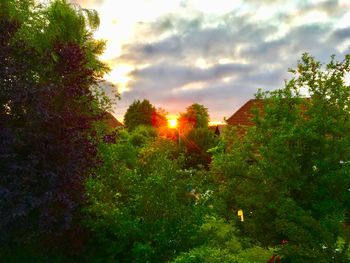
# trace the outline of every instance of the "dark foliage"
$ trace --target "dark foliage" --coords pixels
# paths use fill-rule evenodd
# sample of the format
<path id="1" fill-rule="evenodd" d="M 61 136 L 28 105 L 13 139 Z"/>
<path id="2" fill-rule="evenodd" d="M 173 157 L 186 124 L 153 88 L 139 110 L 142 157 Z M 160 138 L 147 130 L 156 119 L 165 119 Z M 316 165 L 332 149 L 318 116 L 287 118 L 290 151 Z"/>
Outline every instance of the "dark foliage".
<path id="1" fill-rule="evenodd" d="M 214 132 L 210 131 L 208 126 L 209 120 L 209 116 L 208 109 L 201 105 L 196 103 L 186 108 L 186 112 L 182 113 L 179 118 L 179 129 L 180 143 L 185 153 L 186 157 L 186 166 L 189 167 L 196 168 L 199 166 L 203 166 L 208 168 L 211 161 L 211 155 L 208 150 L 216 146 L 218 141 L 214 134 Z"/>
<path id="2" fill-rule="evenodd" d="M 0 31 L 5 33 L 0 36 L 0 178 L 0 242 L 13 243 L 26 243 L 40 236 L 45 237 L 46 242 L 72 228 L 79 220 L 79 210 L 84 201 L 84 182 L 97 161 L 97 153 L 92 126 L 94 121 L 102 117 L 89 86 L 96 84 L 96 79 L 93 71 L 87 67 L 87 60 L 85 52 L 78 44 L 56 42 L 52 50 L 48 49 L 41 53 L 15 38 L 16 32 L 21 26 L 20 22 L 3 14 L 0 19 Z"/>

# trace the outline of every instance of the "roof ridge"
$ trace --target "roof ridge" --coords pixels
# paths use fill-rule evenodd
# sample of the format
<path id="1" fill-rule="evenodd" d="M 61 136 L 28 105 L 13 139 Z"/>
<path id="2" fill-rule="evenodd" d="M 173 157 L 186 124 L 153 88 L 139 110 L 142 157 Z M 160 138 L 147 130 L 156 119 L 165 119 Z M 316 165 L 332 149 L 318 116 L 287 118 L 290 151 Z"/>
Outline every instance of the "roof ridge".
<path id="1" fill-rule="evenodd" d="M 251 118 L 253 117 L 253 113 L 251 111 L 254 106 L 255 106 L 261 109 L 263 108 L 263 100 L 261 99 L 250 99 L 244 104 L 230 117 L 226 120 L 227 124 L 232 125 L 244 125 L 249 126 L 253 125 Z"/>

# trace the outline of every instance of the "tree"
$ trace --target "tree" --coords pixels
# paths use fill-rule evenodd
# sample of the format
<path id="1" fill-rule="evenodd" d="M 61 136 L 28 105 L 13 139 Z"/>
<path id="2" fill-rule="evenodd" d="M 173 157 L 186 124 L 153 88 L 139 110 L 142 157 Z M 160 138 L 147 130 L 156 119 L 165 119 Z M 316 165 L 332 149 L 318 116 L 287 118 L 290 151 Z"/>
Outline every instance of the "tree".
<path id="1" fill-rule="evenodd" d="M 254 119 L 255 127 L 250 128 L 246 136 L 242 139 L 237 138 L 234 132 L 229 132 L 224 138 L 225 146 L 215 154 L 212 169 L 213 176 L 223 187 L 219 194 L 226 202 L 228 211 L 243 209 L 247 217 L 241 228 L 244 232 L 266 246 L 280 244 L 283 239 L 285 244 L 279 248 L 286 262 L 348 262 L 349 235 L 344 224 L 349 221 L 349 212 L 350 154 L 350 88 L 345 82 L 344 77 L 350 70 L 350 55 L 346 56 L 343 62 L 337 62 L 334 58 L 324 67 L 311 56 L 304 54 L 296 70 L 290 71 L 295 75 L 286 85 L 284 89 L 268 93 L 258 94 L 258 98 L 263 99 L 265 107 L 264 114 L 256 114 Z M 308 91 L 309 98 L 303 97 L 300 93 L 301 88 Z"/>
<path id="2" fill-rule="evenodd" d="M 179 124 L 181 129 L 185 129 L 200 128 L 206 128 L 208 127 L 209 119 L 208 109 L 206 108 L 202 105 L 196 103 L 186 108 L 186 112 L 181 114 L 179 118 Z"/>
<path id="3" fill-rule="evenodd" d="M 181 136 L 181 140 L 182 144 L 185 148 L 186 154 L 186 167 L 195 167 L 201 166 L 208 167 L 211 161 L 212 154 L 208 151 L 217 145 L 218 139 L 213 131 L 209 130 L 207 126 L 206 128 L 199 128 L 193 129 Z"/>
<path id="4" fill-rule="evenodd" d="M 103 49 L 103 43 L 93 39 L 92 34 L 97 25 L 97 17 L 95 13 L 76 8 L 64 1 L 55 1 L 45 7 L 40 6 L 31 1 L 1 0 L 0 5 L 1 14 L 0 21 L 1 32 L 6 32 L 0 36 L 0 152 L 0 229 L 1 233 L 0 242 L 9 246 L 16 244 L 27 244 L 36 239 L 42 240 L 47 246 L 57 237 L 65 234 L 63 244 L 69 244 L 70 235 L 75 236 L 79 230 L 80 210 L 84 200 L 84 182 L 98 162 L 94 122 L 102 118 L 104 111 L 103 100 L 95 96 L 99 77 L 108 69 L 96 58 Z"/>
<path id="5" fill-rule="evenodd" d="M 96 249 L 94 256 L 97 260 L 105 261 L 136 262 L 166 262 L 181 252 L 185 251 L 195 245 L 195 234 L 201 224 L 205 207 L 196 202 L 187 190 L 190 185 L 197 187 L 189 171 L 183 171 L 180 167 L 178 145 L 172 141 L 160 138 L 149 137 L 140 144 L 140 140 L 134 141 L 135 134 L 144 133 L 139 128 L 130 133 L 123 131 L 118 135 L 116 144 L 100 144 L 100 150 L 104 163 L 97 170 L 97 176 L 88 180 L 87 185 L 87 191 L 89 204 L 86 208 L 86 223 L 93 234 L 92 247 Z"/>
<path id="6" fill-rule="evenodd" d="M 196 167 L 199 165 L 203 165 L 207 167 L 211 161 L 211 154 L 207 151 L 217 144 L 217 139 L 212 131 L 210 131 L 208 126 L 209 118 L 208 109 L 201 105 L 196 103 L 186 108 L 186 112 L 181 114 L 179 118 L 179 122 L 180 140 L 185 149 L 187 160 L 187 167 Z"/>
<path id="7" fill-rule="evenodd" d="M 222 262 L 243 263 L 247 263 L 251 262 L 260 263 L 258 262 L 265 263 L 272 257 L 272 250 L 262 248 L 257 246 L 253 246 L 243 239 L 241 241 L 237 236 L 237 231 L 233 224 L 222 219 L 219 219 L 214 216 L 207 216 L 205 221 L 198 232 L 196 238 L 201 239 L 201 245 L 192 249 L 189 252 L 181 254 L 172 262 L 177 263 L 199 262 L 218 263 Z"/>
<path id="8" fill-rule="evenodd" d="M 142 125 L 148 126 L 159 127 L 166 126 L 167 122 L 165 116 L 161 114 L 161 111 L 157 111 L 156 109 L 148 100 L 144 99 L 143 101 L 137 100 L 132 103 L 127 110 L 124 117 L 124 123 L 127 128 L 130 131 L 134 130 L 137 126 Z"/>

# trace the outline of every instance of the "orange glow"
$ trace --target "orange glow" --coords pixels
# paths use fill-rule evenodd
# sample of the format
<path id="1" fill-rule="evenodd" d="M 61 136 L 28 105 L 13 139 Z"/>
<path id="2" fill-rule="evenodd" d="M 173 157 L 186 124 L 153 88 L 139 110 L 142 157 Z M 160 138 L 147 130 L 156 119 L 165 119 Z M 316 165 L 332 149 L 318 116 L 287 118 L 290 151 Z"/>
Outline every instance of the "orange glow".
<path id="1" fill-rule="evenodd" d="M 175 117 L 168 117 L 168 127 L 171 128 L 177 128 L 178 124 L 177 118 Z"/>
<path id="2" fill-rule="evenodd" d="M 209 126 L 224 125 L 226 125 L 226 123 L 222 121 L 210 121 L 209 124 Z"/>

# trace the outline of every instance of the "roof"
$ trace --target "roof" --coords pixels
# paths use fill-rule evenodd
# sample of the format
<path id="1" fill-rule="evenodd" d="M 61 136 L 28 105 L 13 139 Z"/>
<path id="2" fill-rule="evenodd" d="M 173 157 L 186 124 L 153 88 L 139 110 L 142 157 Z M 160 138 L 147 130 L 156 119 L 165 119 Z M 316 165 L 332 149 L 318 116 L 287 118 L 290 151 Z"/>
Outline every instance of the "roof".
<path id="1" fill-rule="evenodd" d="M 230 117 L 226 120 L 226 121 L 228 125 L 241 126 L 252 126 L 255 124 L 251 121 L 254 115 L 252 111 L 253 109 L 257 108 L 260 112 L 264 113 L 264 104 L 263 100 L 257 99 L 252 99 L 247 102 L 240 108 Z"/>
<path id="2" fill-rule="evenodd" d="M 104 116 L 104 120 L 107 125 L 112 128 L 122 127 L 124 125 L 114 117 L 111 113 L 107 112 L 105 112 Z"/>

